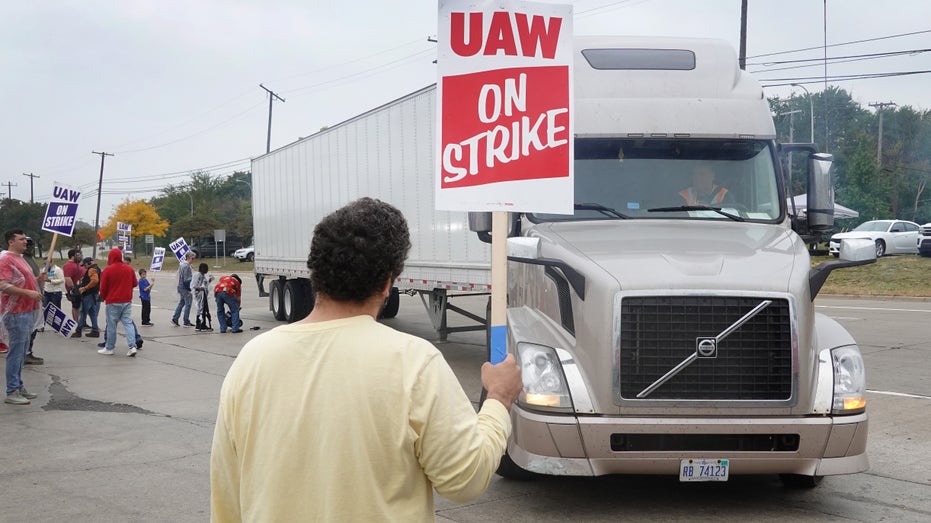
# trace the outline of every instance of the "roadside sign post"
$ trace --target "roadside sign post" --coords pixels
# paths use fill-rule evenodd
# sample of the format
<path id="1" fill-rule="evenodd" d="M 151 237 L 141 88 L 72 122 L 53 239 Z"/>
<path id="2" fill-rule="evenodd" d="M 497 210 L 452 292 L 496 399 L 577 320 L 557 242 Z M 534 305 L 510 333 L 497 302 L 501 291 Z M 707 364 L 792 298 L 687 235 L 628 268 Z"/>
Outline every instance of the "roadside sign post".
<path id="1" fill-rule="evenodd" d="M 435 200 L 438 211 L 492 211 L 492 288 L 490 328 L 490 361 L 497 364 L 507 356 L 507 241 L 509 212 L 542 212 L 566 214 L 573 213 L 572 70 L 572 6 L 508 0 L 469 2 L 439 0 L 438 96 Z"/>
<path id="2" fill-rule="evenodd" d="M 214 232 L 215 247 L 217 250 L 215 253 L 215 259 L 218 264 L 220 255 L 219 250 L 219 243 L 223 243 L 223 267 L 226 263 L 225 259 L 226 255 L 226 229 L 215 229 Z M 213 267 L 217 268 L 221 267 L 221 265 L 216 265 Z"/>

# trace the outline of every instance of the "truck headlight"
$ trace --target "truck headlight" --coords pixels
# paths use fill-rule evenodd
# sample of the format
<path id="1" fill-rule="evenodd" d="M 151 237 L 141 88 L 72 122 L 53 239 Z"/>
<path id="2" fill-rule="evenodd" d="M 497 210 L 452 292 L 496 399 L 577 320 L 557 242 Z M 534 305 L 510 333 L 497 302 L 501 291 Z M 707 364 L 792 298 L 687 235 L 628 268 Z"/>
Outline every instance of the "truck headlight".
<path id="1" fill-rule="evenodd" d="M 863 412 L 866 406 L 865 389 L 865 366 L 859 350 L 855 347 L 846 346 L 833 349 L 831 352 L 834 372 L 834 387 L 832 413 L 837 414 L 853 414 Z"/>
<path id="2" fill-rule="evenodd" d="M 554 349 L 536 344 L 519 343 L 517 349 L 523 384 L 523 389 L 518 401 L 530 407 L 562 410 L 571 408 L 571 400 L 562 367 Z"/>

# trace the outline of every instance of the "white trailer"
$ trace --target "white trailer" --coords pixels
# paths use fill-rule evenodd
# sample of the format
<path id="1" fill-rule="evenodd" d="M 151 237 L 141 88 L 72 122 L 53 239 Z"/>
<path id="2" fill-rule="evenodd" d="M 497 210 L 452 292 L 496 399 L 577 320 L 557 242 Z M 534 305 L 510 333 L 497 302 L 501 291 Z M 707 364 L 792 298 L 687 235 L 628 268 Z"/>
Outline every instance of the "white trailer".
<path id="1" fill-rule="evenodd" d="M 490 248 L 469 230 L 467 213 L 434 210 L 435 86 L 430 86 L 252 160 L 255 270 L 261 294 L 269 296 L 271 309 L 277 319 L 292 322 L 304 317 L 312 307 L 307 258 L 314 227 L 321 218 L 351 201 L 365 196 L 379 199 L 397 207 L 408 220 L 412 247 L 403 273 L 398 278 L 382 317 L 393 317 L 398 311 L 399 293 L 420 295 L 441 338 L 452 332 L 484 329 L 485 319 L 448 303 L 456 295 L 490 293 Z M 474 320 L 477 324 L 463 327 L 447 327 L 446 313 L 451 310 Z"/>

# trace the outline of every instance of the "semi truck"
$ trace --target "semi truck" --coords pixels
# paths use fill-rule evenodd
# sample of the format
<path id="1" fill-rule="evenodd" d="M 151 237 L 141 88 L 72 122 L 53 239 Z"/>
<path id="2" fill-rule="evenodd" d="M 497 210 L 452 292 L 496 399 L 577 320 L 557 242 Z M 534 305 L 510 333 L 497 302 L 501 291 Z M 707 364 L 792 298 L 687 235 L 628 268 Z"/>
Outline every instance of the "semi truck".
<path id="1" fill-rule="evenodd" d="M 507 347 L 520 363 L 524 389 L 511 411 L 513 431 L 498 471 L 504 477 L 524 479 L 540 475 L 671 474 L 683 481 L 724 481 L 737 474 L 777 474 L 790 486 L 815 487 L 824 476 L 859 472 L 868 469 L 864 360 L 854 339 L 840 324 L 815 310 L 813 301 L 832 270 L 876 261 L 872 243 L 845 240 L 838 259 L 812 267 L 807 247 L 833 228 L 832 159 L 813 144 L 778 144 L 768 102 L 759 83 L 739 68 L 735 52 L 725 41 L 706 39 L 619 37 L 576 37 L 574 59 L 574 214 L 512 213 L 508 230 Z M 314 223 L 321 217 L 357 197 L 372 196 L 399 207 L 411 223 L 413 250 L 393 296 L 419 294 L 442 337 L 452 294 L 490 292 L 489 241 L 492 234 L 489 214 L 434 211 L 436 89 L 430 86 L 253 160 L 256 275 L 276 317 L 293 320 L 313 307 L 305 260 Z M 803 214 L 792 208 L 788 173 L 780 159 L 790 152 L 807 156 L 808 209 Z M 712 177 L 712 197 L 704 198 L 696 188 L 700 177 Z M 474 313 L 475 329 L 488 322 Z M 398 311 L 389 299 L 386 317 Z"/>

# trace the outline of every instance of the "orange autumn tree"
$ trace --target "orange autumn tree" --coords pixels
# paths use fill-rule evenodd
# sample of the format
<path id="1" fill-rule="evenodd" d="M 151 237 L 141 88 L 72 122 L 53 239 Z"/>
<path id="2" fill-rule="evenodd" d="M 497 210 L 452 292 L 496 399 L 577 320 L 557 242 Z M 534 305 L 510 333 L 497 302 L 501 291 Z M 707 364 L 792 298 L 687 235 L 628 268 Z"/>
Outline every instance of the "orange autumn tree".
<path id="1" fill-rule="evenodd" d="M 106 238 L 115 236 L 116 232 L 117 222 L 128 223 L 133 227 L 131 233 L 134 241 L 148 234 L 158 237 L 164 237 L 169 226 L 168 222 L 160 217 L 155 207 L 142 200 L 131 201 L 127 198 L 124 202 L 119 205 L 110 217 L 108 222 L 100 228 L 101 235 Z"/>

